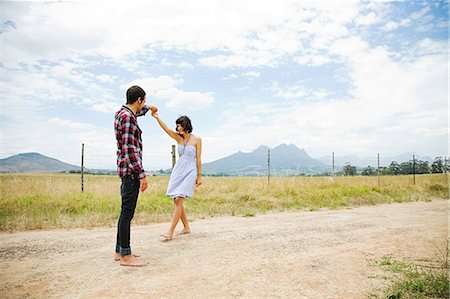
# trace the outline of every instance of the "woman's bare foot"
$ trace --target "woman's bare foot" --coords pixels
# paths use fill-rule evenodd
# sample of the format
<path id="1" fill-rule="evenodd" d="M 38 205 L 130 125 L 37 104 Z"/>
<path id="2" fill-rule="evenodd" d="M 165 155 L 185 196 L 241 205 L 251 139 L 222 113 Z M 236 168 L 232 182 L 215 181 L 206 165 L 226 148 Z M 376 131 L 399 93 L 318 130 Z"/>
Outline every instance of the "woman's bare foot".
<path id="1" fill-rule="evenodd" d="M 178 232 L 177 233 L 176 235 L 182 235 L 191 233 L 190 229 L 184 229 Z"/>
<path id="2" fill-rule="evenodd" d="M 122 266 L 141 267 L 145 266 L 149 264 L 147 261 L 136 258 L 133 254 L 129 254 L 131 255 L 121 256 L 120 259 L 120 265 Z"/>
<path id="3" fill-rule="evenodd" d="M 115 261 L 119 261 L 121 257 L 121 254 L 116 252 L 115 251 L 114 260 Z M 132 253 L 133 256 L 136 257 L 140 257 L 141 255 L 136 253 Z"/>
<path id="4" fill-rule="evenodd" d="M 172 240 L 173 236 L 168 234 L 160 234 L 160 236 L 164 239 L 161 241 L 168 241 Z"/>

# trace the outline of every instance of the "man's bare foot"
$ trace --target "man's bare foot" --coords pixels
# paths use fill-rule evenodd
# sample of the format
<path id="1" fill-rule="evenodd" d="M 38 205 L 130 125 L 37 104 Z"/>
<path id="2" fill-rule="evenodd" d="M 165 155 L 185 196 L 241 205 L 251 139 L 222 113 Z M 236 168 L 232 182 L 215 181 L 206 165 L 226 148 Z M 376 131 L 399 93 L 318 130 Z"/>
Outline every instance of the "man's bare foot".
<path id="1" fill-rule="evenodd" d="M 164 239 L 162 240 L 163 242 L 167 241 L 171 241 L 173 237 L 172 235 L 166 234 L 160 234 L 160 236 Z"/>
<path id="2" fill-rule="evenodd" d="M 176 235 L 182 235 L 191 233 L 190 229 L 184 229 L 178 232 L 177 233 Z"/>
<path id="3" fill-rule="evenodd" d="M 121 254 L 116 252 L 114 255 L 114 261 L 119 261 L 121 257 Z M 132 253 L 133 256 L 136 257 L 140 257 L 141 255 L 136 253 Z"/>
<path id="4" fill-rule="evenodd" d="M 147 266 L 149 263 L 147 261 L 136 258 L 133 254 L 129 254 L 131 255 L 121 256 L 120 261 L 120 265 L 123 266 L 140 267 Z"/>

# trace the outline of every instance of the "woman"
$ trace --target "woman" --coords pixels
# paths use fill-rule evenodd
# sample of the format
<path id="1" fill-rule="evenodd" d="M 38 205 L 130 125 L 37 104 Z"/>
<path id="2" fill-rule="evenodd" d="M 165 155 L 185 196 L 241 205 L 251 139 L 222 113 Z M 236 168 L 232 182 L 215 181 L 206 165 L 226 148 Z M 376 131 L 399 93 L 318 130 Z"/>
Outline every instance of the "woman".
<path id="1" fill-rule="evenodd" d="M 178 152 L 179 158 L 174 167 L 171 174 L 166 195 L 174 199 L 175 207 L 172 216 L 170 228 L 166 233 L 161 235 L 164 241 L 168 241 L 172 240 L 174 232 L 180 218 L 184 227 L 177 235 L 187 234 L 191 232 L 185 209 L 183 205 L 183 201 L 186 197 L 189 198 L 193 197 L 194 188 L 202 184 L 201 175 L 201 159 L 202 143 L 200 137 L 192 134 L 192 127 L 190 119 L 186 116 L 179 117 L 176 121 L 176 132 L 168 128 L 166 124 L 160 119 L 156 111 L 152 111 L 152 116 L 156 119 L 163 130 L 178 143 Z"/>

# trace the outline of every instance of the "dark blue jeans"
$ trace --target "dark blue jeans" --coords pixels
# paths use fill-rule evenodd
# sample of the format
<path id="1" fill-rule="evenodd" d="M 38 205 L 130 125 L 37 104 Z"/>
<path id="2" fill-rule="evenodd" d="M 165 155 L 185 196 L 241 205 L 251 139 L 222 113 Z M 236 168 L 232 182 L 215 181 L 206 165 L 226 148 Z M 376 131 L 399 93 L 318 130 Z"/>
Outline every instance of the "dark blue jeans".
<path id="1" fill-rule="evenodd" d="M 131 254 L 130 239 L 130 225 L 134 215 L 138 197 L 140 184 L 139 178 L 135 175 L 127 175 L 122 178 L 121 191 L 122 202 L 121 211 L 120 217 L 118 223 L 117 237 L 116 248 L 116 252 L 120 253 L 123 256 Z"/>

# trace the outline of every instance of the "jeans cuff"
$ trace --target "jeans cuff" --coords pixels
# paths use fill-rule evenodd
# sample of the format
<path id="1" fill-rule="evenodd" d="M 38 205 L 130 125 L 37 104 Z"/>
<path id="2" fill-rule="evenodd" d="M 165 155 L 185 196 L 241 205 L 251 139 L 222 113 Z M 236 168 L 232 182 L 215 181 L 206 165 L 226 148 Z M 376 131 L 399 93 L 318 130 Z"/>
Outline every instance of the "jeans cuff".
<path id="1" fill-rule="evenodd" d="M 120 249 L 121 249 L 120 245 L 116 245 L 115 251 L 116 253 L 120 253 Z"/>
<path id="2" fill-rule="evenodd" d="M 129 247 L 127 248 L 120 248 L 120 254 L 123 256 L 132 254 L 131 253 L 131 248 Z"/>

